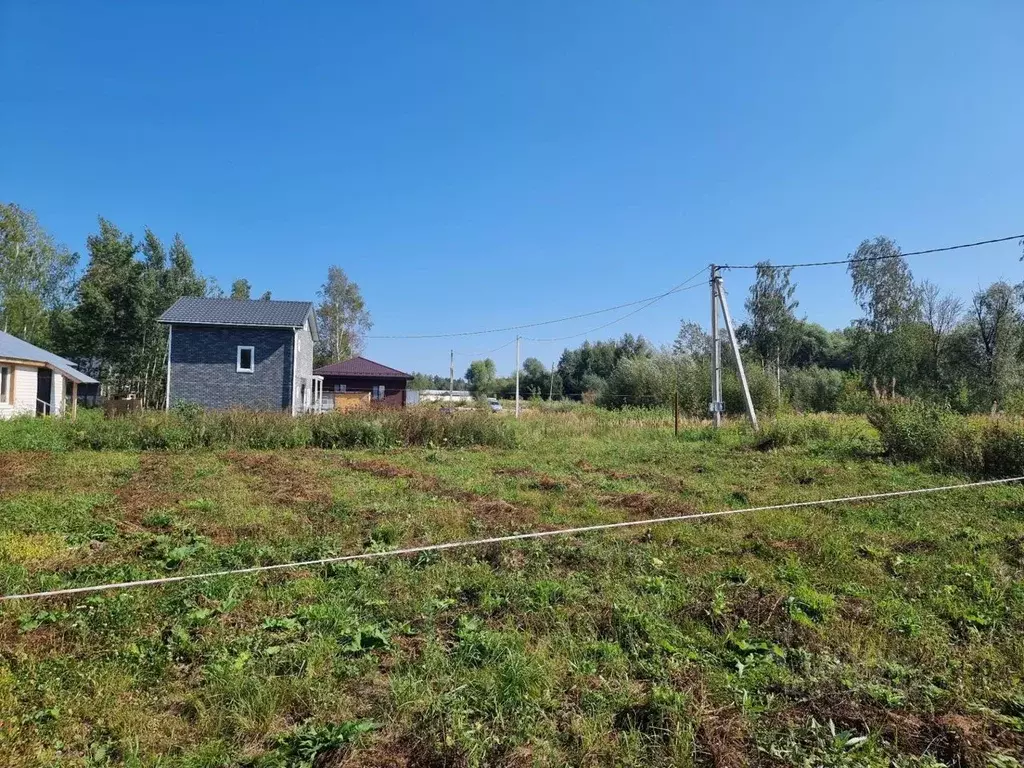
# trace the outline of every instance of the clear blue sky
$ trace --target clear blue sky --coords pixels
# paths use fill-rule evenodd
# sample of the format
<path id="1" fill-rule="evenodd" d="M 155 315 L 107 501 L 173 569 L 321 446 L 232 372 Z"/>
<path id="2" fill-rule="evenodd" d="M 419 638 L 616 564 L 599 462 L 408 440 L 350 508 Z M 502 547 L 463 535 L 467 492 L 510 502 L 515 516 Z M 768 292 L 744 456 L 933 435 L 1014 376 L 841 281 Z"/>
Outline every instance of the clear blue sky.
<path id="1" fill-rule="evenodd" d="M 100 214 L 135 234 L 148 225 L 166 240 L 181 231 L 202 270 L 226 287 L 238 276 L 281 299 L 312 299 L 332 262 L 360 284 L 380 335 L 485 328 L 582 312 L 659 293 L 710 262 L 842 258 L 863 238 L 885 233 L 907 251 L 1024 231 L 1024 58 L 1020 55 L 1024 5 L 1019 0 L 826 3 L 535 2 L 257 3 L 250 2 L 38 3 L 0 0 L 0 196 L 34 210 L 51 233 L 80 253 Z M 1020 279 L 1019 246 L 1012 244 L 913 260 L 914 272 L 962 295 L 997 278 Z M 828 327 L 842 326 L 857 314 L 842 267 L 796 273 L 800 311 Z M 706 322 L 708 298 L 704 289 L 679 294 L 594 335 L 603 338 L 629 330 L 663 344 L 673 339 L 681 317 Z M 370 341 L 366 355 L 400 368 L 447 373 L 448 341 Z M 469 352 L 491 349 L 512 338 L 506 334 L 457 340 L 454 347 Z M 543 337 L 581 332 L 617 314 L 537 330 Z M 750 275 L 732 272 L 725 277 L 738 315 Z M 555 360 L 565 344 L 524 344 L 523 354 Z M 512 370 L 511 346 L 495 356 L 502 371 Z"/>

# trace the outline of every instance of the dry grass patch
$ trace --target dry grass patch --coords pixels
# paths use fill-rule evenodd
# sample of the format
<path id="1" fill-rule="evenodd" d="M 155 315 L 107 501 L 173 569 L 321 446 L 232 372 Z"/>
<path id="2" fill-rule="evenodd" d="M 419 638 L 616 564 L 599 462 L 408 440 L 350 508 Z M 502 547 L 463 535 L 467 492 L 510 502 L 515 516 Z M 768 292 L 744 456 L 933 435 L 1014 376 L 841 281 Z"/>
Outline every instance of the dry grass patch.
<path id="1" fill-rule="evenodd" d="M 319 475 L 319 461 L 320 453 L 303 451 L 292 453 L 247 453 L 232 451 L 223 455 L 225 459 L 251 479 L 261 497 L 277 505 L 287 507 L 304 506 L 327 507 L 331 502 L 332 498 L 329 486 Z"/>
<path id="2" fill-rule="evenodd" d="M 122 515 L 122 521 L 137 526 L 152 511 L 175 506 L 182 499 L 182 495 L 176 488 L 174 471 L 168 455 L 159 453 L 144 453 L 139 455 L 138 468 L 124 484 L 114 490 Z"/>
<path id="3" fill-rule="evenodd" d="M 38 489 L 38 484 L 33 482 L 39 473 L 40 465 L 48 461 L 50 457 L 49 452 L 19 452 L 5 451 L 0 453 L 0 497 L 11 495 L 29 490 Z"/>

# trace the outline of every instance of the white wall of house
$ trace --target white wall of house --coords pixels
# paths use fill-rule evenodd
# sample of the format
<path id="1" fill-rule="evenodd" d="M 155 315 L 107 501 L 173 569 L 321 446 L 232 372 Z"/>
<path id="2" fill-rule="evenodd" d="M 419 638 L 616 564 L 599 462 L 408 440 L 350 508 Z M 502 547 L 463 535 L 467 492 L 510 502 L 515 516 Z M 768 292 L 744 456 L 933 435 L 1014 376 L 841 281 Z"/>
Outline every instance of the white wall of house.
<path id="1" fill-rule="evenodd" d="M 0 403 L 0 418 L 7 419 L 17 415 L 31 414 L 35 413 L 37 387 L 37 368 L 30 366 L 14 365 L 14 403 Z M 55 374 L 55 379 L 59 377 L 63 381 L 59 374 Z"/>
<path id="2" fill-rule="evenodd" d="M 52 378 L 52 384 L 50 400 L 51 404 L 51 415 L 55 416 L 59 416 L 63 414 L 65 405 L 65 378 L 59 373 L 54 370 Z"/>

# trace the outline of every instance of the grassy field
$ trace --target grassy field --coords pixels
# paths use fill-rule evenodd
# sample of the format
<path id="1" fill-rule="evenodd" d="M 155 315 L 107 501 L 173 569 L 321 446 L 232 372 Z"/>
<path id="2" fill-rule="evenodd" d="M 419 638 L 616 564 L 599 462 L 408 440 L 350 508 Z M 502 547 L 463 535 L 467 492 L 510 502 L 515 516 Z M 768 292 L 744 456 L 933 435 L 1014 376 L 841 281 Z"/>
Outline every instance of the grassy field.
<path id="1" fill-rule="evenodd" d="M 1024 748 L 1024 490 L 998 486 L 869 503 L 752 514 L 613 532 L 51 600 L 0 603 L 0 766 L 599 766 L 1020 766 Z M 760 441 L 736 425 L 718 433 L 688 424 L 677 439 L 663 415 L 533 414 L 517 427 L 517 448 L 162 452 L 0 451 L 0 594 L 313 558 L 514 532 L 938 485 L 965 479 L 885 461 L 873 431 L 861 419 L 790 420 Z"/>

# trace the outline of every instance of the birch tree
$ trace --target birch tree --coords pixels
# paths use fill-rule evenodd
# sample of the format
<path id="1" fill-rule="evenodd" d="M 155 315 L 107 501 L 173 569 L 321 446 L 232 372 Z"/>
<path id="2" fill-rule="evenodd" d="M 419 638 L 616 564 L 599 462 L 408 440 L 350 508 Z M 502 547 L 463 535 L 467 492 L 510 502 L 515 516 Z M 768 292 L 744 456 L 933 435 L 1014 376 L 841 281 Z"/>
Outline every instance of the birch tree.
<path id="1" fill-rule="evenodd" d="M 919 294 L 915 288 L 911 272 L 896 243 L 886 237 L 878 237 L 873 240 L 864 240 L 849 258 L 848 271 L 852 279 L 854 296 L 865 316 L 856 323 L 861 332 L 857 336 L 860 362 L 866 373 L 876 396 L 886 394 L 884 384 L 880 385 L 880 380 L 888 382 L 888 396 L 895 395 L 899 370 L 906 351 L 901 347 L 909 337 L 899 331 L 919 317 Z"/>
<path id="2" fill-rule="evenodd" d="M 40 225 L 34 214 L 13 204 L 0 204 L 0 329 L 36 344 L 46 346 L 49 341 L 49 321 L 51 313 L 66 306 L 71 297 L 73 273 L 78 257 L 53 239 Z"/>
<path id="3" fill-rule="evenodd" d="M 316 318 L 320 340 L 316 352 L 317 365 L 346 359 L 359 354 L 364 347 L 365 335 L 372 327 L 372 319 L 357 284 L 350 280 L 342 268 L 333 265 L 329 267 L 327 279 L 318 292 L 319 303 L 316 308 Z"/>

